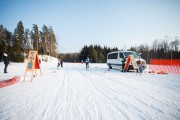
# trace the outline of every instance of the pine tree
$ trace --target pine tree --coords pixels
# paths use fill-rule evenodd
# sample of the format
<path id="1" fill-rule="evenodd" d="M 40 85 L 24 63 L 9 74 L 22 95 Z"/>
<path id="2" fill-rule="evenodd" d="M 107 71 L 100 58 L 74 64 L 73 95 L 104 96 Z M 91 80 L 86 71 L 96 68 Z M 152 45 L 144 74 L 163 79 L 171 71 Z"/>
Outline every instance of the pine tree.
<path id="1" fill-rule="evenodd" d="M 33 41 L 33 50 L 34 50 L 38 51 L 39 45 L 39 35 L 38 26 L 35 24 L 33 24 L 33 28 L 31 32 L 31 38 Z"/>
<path id="2" fill-rule="evenodd" d="M 95 51 L 92 44 L 91 46 L 90 44 L 89 49 L 89 55 L 88 55 L 90 59 L 90 62 L 95 63 L 96 62 L 95 59 Z"/>
<path id="3" fill-rule="evenodd" d="M 2 61 L 3 53 L 6 52 L 5 49 L 6 43 L 5 39 L 7 39 L 5 37 L 6 33 L 5 35 L 5 30 L 3 26 L 4 25 L 0 25 L 0 61 Z"/>
<path id="4" fill-rule="evenodd" d="M 18 22 L 18 24 L 15 30 L 14 31 L 14 35 L 12 45 L 13 43 L 14 52 L 12 53 L 14 60 L 14 61 L 19 62 L 25 61 L 24 60 L 24 56 L 23 52 L 24 48 L 23 49 L 24 43 L 23 45 L 24 33 L 24 29 L 22 21 Z"/>
<path id="5" fill-rule="evenodd" d="M 26 58 L 28 53 L 32 48 L 32 46 L 30 37 L 30 33 L 29 29 L 26 29 L 24 35 L 24 50 L 26 54 Z"/>
<path id="6" fill-rule="evenodd" d="M 109 46 L 108 49 L 105 45 L 103 49 L 100 45 L 93 45 L 95 46 L 91 45 L 89 46 L 85 45 L 82 49 L 79 56 L 80 61 L 82 60 L 84 61 L 87 57 L 88 55 L 91 60 L 91 62 L 101 63 L 106 62 L 107 54 L 112 51 L 117 51 L 117 47 L 112 48 L 112 50 Z"/>
<path id="7" fill-rule="evenodd" d="M 48 50 L 48 42 L 47 44 L 48 40 L 48 30 L 47 26 L 43 25 L 42 30 L 42 35 L 41 33 L 42 37 L 41 35 L 42 43 L 43 54 L 47 54 Z"/>
<path id="8" fill-rule="evenodd" d="M 43 43 L 44 37 L 43 32 L 40 31 L 39 36 L 40 40 L 39 38 L 39 54 L 44 55 L 43 47 Z"/>
<path id="9" fill-rule="evenodd" d="M 55 56 L 56 54 L 56 39 L 52 28 L 50 25 L 49 32 L 49 52 L 51 56 Z"/>

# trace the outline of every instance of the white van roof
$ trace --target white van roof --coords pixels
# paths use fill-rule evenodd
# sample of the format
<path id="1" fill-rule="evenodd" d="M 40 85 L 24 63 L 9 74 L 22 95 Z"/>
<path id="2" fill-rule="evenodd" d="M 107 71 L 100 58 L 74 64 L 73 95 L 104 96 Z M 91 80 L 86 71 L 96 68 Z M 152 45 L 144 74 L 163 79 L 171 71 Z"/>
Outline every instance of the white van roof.
<path id="1" fill-rule="evenodd" d="M 136 52 L 134 51 L 126 51 L 128 50 L 124 51 L 120 50 L 119 51 L 115 51 L 108 53 L 108 54 L 120 52 Z"/>

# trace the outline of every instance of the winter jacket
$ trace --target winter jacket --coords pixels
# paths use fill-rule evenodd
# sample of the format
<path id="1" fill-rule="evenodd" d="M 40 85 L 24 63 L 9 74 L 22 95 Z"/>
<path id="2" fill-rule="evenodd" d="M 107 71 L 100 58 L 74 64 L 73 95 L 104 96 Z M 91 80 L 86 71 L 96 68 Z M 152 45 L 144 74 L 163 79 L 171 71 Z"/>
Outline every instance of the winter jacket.
<path id="1" fill-rule="evenodd" d="M 90 62 L 89 58 L 87 58 L 85 62 L 88 63 Z"/>
<path id="2" fill-rule="evenodd" d="M 9 64 L 9 57 L 7 56 L 3 56 L 4 65 L 5 64 Z"/>

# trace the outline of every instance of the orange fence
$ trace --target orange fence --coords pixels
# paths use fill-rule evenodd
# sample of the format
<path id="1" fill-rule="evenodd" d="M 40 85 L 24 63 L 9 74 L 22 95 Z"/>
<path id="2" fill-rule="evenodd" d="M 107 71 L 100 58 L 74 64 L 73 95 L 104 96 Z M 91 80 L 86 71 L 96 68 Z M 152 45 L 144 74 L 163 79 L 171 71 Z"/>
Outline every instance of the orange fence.
<path id="1" fill-rule="evenodd" d="M 150 69 L 157 72 L 162 71 L 169 73 L 171 73 L 180 74 L 180 59 L 166 60 L 168 59 L 163 60 L 165 59 L 150 59 Z"/>

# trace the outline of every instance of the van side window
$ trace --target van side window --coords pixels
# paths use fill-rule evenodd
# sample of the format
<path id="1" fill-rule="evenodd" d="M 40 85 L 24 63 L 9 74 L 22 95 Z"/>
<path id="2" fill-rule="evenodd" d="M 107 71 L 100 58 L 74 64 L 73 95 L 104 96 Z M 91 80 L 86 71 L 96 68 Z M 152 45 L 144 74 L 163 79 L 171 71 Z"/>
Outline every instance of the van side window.
<path id="1" fill-rule="evenodd" d="M 108 55 L 108 59 L 117 59 L 118 55 L 118 53 L 112 53 L 114 54 L 110 54 Z"/>
<path id="2" fill-rule="evenodd" d="M 121 57 L 119 58 L 124 58 L 124 56 L 121 52 L 119 56 Z"/>
<path id="3" fill-rule="evenodd" d="M 113 55 L 113 59 L 117 59 L 118 55 L 118 53 L 114 53 Z"/>

